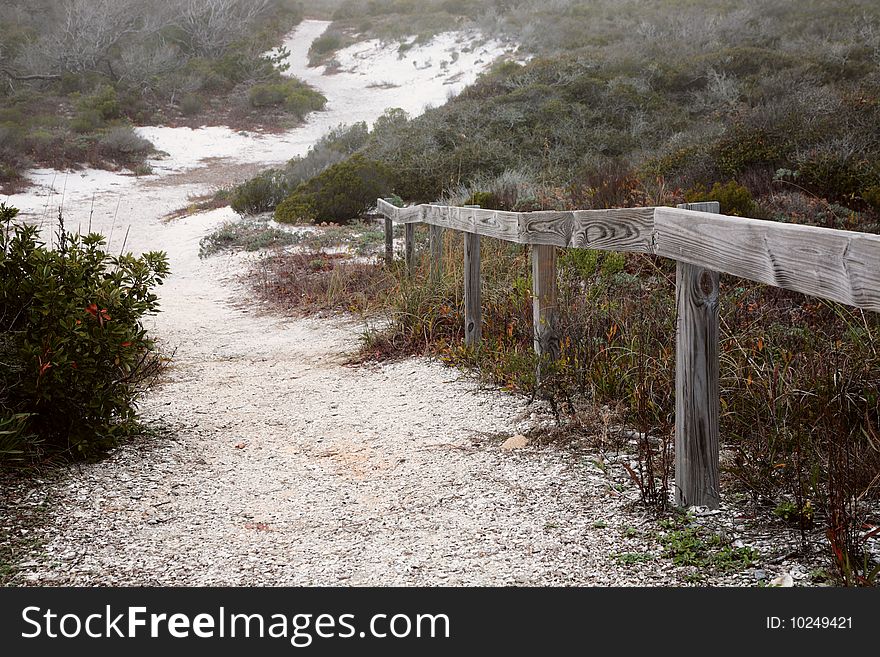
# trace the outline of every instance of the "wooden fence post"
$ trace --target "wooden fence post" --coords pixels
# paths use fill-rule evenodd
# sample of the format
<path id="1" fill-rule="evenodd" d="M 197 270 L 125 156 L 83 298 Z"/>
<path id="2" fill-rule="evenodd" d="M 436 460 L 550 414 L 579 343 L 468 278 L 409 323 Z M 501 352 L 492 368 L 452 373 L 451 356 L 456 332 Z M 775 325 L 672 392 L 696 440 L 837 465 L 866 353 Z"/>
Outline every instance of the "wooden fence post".
<path id="1" fill-rule="evenodd" d="M 676 306 L 677 310 L 675 420 L 675 504 L 682 507 L 695 505 L 716 508 L 720 505 L 719 474 L 719 273 L 679 261 L 676 270 Z M 720 212 L 719 203 L 711 202 L 680 205 L 679 208 L 716 213 Z"/>
<path id="2" fill-rule="evenodd" d="M 559 357 L 559 340 L 556 323 L 557 285 L 556 271 L 557 257 L 556 247 L 545 245 L 533 245 L 532 252 L 534 348 L 539 356 L 548 355 L 554 359 Z"/>
<path id="3" fill-rule="evenodd" d="M 481 284 L 480 261 L 480 234 L 464 233 L 464 279 L 465 345 L 474 346 L 478 344 L 481 338 Z"/>
<path id="4" fill-rule="evenodd" d="M 390 218 L 386 217 L 384 221 L 385 243 L 385 248 L 384 257 L 386 265 L 389 265 L 393 264 L 394 253 L 393 238 L 393 223 Z"/>
<path id="5" fill-rule="evenodd" d="M 442 259 L 443 253 L 443 236 L 444 230 L 441 226 L 433 225 L 430 226 L 430 278 L 432 282 L 438 282 L 441 278 L 443 267 Z"/>
<path id="6" fill-rule="evenodd" d="M 405 261 L 408 275 L 412 275 L 415 268 L 415 223 L 405 223 L 405 247 L 404 251 L 405 257 Z"/>

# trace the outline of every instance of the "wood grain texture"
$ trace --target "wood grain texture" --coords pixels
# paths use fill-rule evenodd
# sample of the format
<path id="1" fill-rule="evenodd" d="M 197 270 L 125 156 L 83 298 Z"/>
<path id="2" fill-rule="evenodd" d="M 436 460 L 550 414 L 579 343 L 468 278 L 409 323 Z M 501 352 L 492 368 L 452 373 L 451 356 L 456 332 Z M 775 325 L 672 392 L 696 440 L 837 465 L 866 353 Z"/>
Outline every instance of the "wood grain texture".
<path id="1" fill-rule="evenodd" d="M 407 223 L 405 226 L 405 230 L 404 251 L 406 268 L 409 275 L 413 275 L 415 268 L 415 224 L 411 223 Z"/>
<path id="2" fill-rule="evenodd" d="M 384 259 L 387 266 L 393 264 L 394 255 L 393 234 L 393 224 L 392 219 L 386 217 L 384 221 L 384 236 L 385 240 L 384 245 Z"/>
<path id="3" fill-rule="evenodd" d="M 517 241 L 519 217 L 520 213 L 504 212 L 484 209 L 429 205 L 423 205 L 419 221 L 429 224 L 509 241 Z"/>
<path id="4" fill-rule="evenodd" d="M 653 230 L 654 208 L 588 210 L 568 212 L 548 211 L 524 213 L 490 210 L 473 207 L 460 207 L 425 205 L 398 208 L 379 200 L 379 212 L 391 217 L 395 222 L 410 223 L 420 222 L 517 243 L 566 247 L 651 253 L 653 248 Z"/>
<path id="5" fill-rule="evenodd" d="M 556 315 L 557 299 L 557 252 L 555 246 L 545 245 L 537 245 L 532 247 L 533 309 L 534 339 L 534 349 L 538 355 L 546 355 L 552 358 L 559 358 L 559 337 L 557 331 L 557 319 Z"/>
<path id="6" fill-rule="evenodd" d="M 703 213 L 685 209 L 657 208 L 655 215 L 656 238 L 655 251 L 660 255 L 759 282 L 875 311 L 880 311 L 880 236 L 861 233 Z"/>
<path id="7" fill-rule="evenodd" d="M 395 221 L 399 220 L 398 219 L 400 209 L 384 199 L 377 199 L 377 213 Z"/>
<path id="8" fill-rule="evenodd" d="M 762 283 L 880 312 L 880 236 L 862 233 L 720 215 L 714 212 L 666 207 L 558 212 L 520 213 L 430 205 L 397 208 L 380 199 L 378 209 L 397 222 L 423 222 L 523 244 L 652 253 Z"/>
<path id="9" fill-rule="evenodd" d="M 691 264 L 678 261 L 676 271 L 676 297 L 677 319 L 676 346 L 675 431 L 675 501 L 678 506 L 686 507 L 694 505 L 716 508 L 720 505 L 719 475 L 719 273 Z M 717 213 L 719 205 L 714 202 L 684 206 L 691 209 Z"/>
<path id="10" fill-rule="evenodd" d="M 522 213 L 519 218 L 518 242 L 526 244 L 539 244 L 563 247 L 648 253 L 653 252 L 654 208 L 636 208 L 632 209 L 589 210 L 566 212 L 542 212 Z"/>
<path id="11" fill-rule="evenodd" d="M 442 275 L 443 269 L 443 252 L 444 230 L 441 226 L 435 225 L 431 225 L 429 238 L 430 246 L 430 279 L 435 282 L 439 281 Z"/>
<path id="12" fill-rule="evenodd" d="M 480 235 L 467 232 L 464 236 L 464 285 L 465 345 L 474 346 L 480 342 L 482 317 L 481 310 L 481 290 Z"/>
<path id="13" fill-rule="evenodd" d="M 719 438 L 719 334 L 718 273 L 688 263 L 678 262 L 676 285 L 677 323 L 676 352 L 675 429 L 675 470 L 676 476 L 675 501 L 678 506 L 685 507 L 695 505 L 717 508 L 720 503 L 718 480 Z"/>

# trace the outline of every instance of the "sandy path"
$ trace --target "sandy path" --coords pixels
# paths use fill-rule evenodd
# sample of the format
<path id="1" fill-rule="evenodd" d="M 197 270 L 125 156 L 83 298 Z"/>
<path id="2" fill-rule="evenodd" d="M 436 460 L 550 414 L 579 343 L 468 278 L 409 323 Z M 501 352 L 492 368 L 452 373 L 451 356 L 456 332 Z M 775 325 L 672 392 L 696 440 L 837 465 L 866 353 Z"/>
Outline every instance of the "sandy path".
<path id="1" fill-rule="evenodd" d="M 673 576 L 656 566 L 621 566 L 612 557 L 614 552 L 657 550 L 643 538 L 623 538 L 623 526 L 639 522 L 587 458 L 551 448 L 504 452 L 492 434 L 517 432 L 530 409 L 520 397 L 478 390 L 451 370 L 424 360 L 354 368 L 343 365 L 344 355 L 357 347 L 359 326 L 343 320 L 294 320 L 261 314 L 233 277 L 243 266 L 239 258 L 223 257 L 200 261 L 197 241 L 231 215 L 227 208 L 164 224 L 159 218 L 203 189 L 211 168 L 202 168 L 197 178 L 119 179 L 97 188 L 92 227 L 113 235 L 117 247 L 129 225 L 128 250 L 165 249 L 174 273 L 162 290 L 163 312 L 151 322 L 154 332 L 176 355 L 167 379 L 141 405 L 146 422 L 167 429 L 121 449 L 99 464 L 72 467 L 57 481 L 35 488 L 28 495 L 52 504 L 40 553 L 30 556 L 15 581 L 33 584 L 201 585 L 320 584 L 542 584 L 663 583 Z M 67 186 L 68 225 L 87 224 L 90 187 L 78 177 Z M 17 199 L 37 217 L 43 198 Z"/>
<path id="2" fill-rule="evenodd" d="M 530 407 L 518 396 L 480 390 L 441 365 L 420 359 L 380 366 L 346 367 L 345 355 L 356 347 L 360 325 L 342 320 L 298 320 L 268 316 L 249 304 L 246 293 L 230 276 L 241 270 L 238 258 L 197 259 L 198 238 L 226 215 L 221 209 L 155 228 L 157 236 L 173 249 L 174 275 L 163 290 L 163 312 L 154 319 L 154 331 L 176 354 L 167 379 L 141 406 L 147 422 L 168 430 L 121 449 L 101 463 L 71 468 L 65 477 L 39 491 L 53 506 L 43 553 L 32 558 L 17 580 L 33 584 L 123 585 L 546 584 L 663 583 L 669 574 L 619 565 L 611 559 L 615 552 L 649 550 L 644 538 L 622 539 L 623 527 L 640 521 L 625 510 L 625 500 L 612 496 L 608 481 L 585 457 L 553 449 L 504 452 L 494 434 L 516 432 Z"/>

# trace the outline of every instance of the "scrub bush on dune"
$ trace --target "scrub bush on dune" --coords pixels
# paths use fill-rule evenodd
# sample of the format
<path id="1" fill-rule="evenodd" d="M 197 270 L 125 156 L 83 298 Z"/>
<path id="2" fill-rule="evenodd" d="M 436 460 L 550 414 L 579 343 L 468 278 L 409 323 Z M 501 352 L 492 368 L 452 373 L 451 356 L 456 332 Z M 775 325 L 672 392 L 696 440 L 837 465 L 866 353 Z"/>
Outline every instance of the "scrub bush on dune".
<path id="1" fill-rule="evenodd" d="M 115 444 L 136 427 L 136 399 L 159 370 L 161 362 L 155 344 L 142 324 L 143 317 L 158 312 L 158 299 L 153 290 L 169 273 L 166 254 L 154 251 L 137 258 L 129 254 L 114 256 L 106 252 L 104 238 L 95 234 L 79 237 L 59 228 L 54 249 L 41 242 L 35 227 L 12 223 L 18 211 L 0 203 L 0 358 L 5 366 L 0 371 L 0 428 L 3 432 L 0 457 L 33 458 L 45 452 L 62 452 L 75 457 L 90 456 Z"/>
<path id="2" fill-rule="evenodd" d="M 275 219 L 283 223 L 318 222 L 348 223 L 373 207 L 377 198 L 385 194 L 391 177 L 390 170 L 382 163 L 370 160 L 359 153 L 346 160 L 331 166 L 315 177 L 299 185 L 288 198 L 276 208 Z"/>

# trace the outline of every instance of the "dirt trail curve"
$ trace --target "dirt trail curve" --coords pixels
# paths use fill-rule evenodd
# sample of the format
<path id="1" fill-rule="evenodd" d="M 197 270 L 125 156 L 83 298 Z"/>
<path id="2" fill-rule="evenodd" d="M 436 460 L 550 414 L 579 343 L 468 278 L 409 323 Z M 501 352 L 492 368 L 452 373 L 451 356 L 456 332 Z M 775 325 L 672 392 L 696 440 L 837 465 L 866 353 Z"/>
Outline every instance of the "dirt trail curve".
<path id="1" fill-rule="evenodd" d="M 478 390 L 441 365 L 420 359 L 380 366 L 348 367 L 343 357 L 357 346 L 359 326 L 342 320 L 293 320 L 258 313 L 234 278 L 242 263 L 235 258 L 198 259 L 198 240 L 228 216 L 228 210 L 212 211 L 167 224 L 157 219 L 204 187 L 178 182 L 166 185 L 121 178 L 102 187 L 95 200 L 94 229 L 115 233 L 115 245 L 130 223 L 129 249 L 167 249 L 174 273 L 162 291 L 163 312 L 153 322 L 153 330 L 176 354 L 166 382 L 141 405 L 146 421 L 168 429 L 120 449 L 100 463 L 70 467 L 59 479 L 31 489 L 26 502 L 50 501 L 42 547 L 25 562 L 14 581 L 34 585 L 180 585 L 657 584 L 672 577 L 662 569 L 618 565 L 613 552 L 647 550 L 643 538 L 622 538 L 624 524 L 634 522 L 599 471 L 584 458 L 550 448 L 503 452 L 491 432 L 514 433 L 528 408 L 522 398 Z M 88 220 L 82 209 L 88 193 L 67 188 L 68 226 Z M 31 199 L 32 211 L 47 199 Z M 317 37 L 321 25 L 306 25 Z"/>

